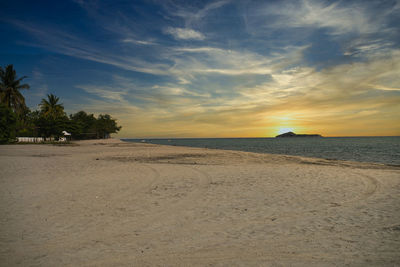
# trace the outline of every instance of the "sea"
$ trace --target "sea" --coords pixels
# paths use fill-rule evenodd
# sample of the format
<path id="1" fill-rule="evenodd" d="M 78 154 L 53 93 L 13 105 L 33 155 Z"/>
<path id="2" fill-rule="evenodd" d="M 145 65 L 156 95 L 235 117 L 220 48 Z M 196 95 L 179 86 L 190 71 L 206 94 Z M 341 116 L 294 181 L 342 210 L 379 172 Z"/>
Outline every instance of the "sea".
<path id="1" fill-rule="evenodd" d="M 154 144 L 177 146 L 198 147 L 202 148 L 245 151 L 249 152 L 293 155 L 329 159 L 381 163 L 389 165 L 396 165 L 400 166 L 400 135 L 393 137 L 303 137 L 281 138 L 190 138 L 168 139 L 122 139 L 123 141 L 136 142 L 144 142 Z"/>

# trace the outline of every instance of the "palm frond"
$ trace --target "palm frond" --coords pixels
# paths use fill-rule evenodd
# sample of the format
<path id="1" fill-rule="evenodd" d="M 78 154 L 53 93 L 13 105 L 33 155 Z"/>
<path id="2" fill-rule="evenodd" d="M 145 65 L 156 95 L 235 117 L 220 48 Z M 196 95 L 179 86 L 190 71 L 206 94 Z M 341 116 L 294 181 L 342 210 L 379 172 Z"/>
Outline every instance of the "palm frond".
<path id="1" fill-rule="evenodd" d="M 0 101 L 9 107 L 13 109 L 17 113 L 26 108 L 24 96 L 18 90 L 25 89 L 29 89 L 29 84 L 20 84 L 22 80 L 26 78 L 26 76 L 20 77 L 22 78 L 17 78 L 16 72 L 11 64 L 4 68 L 0 67 Z"/>

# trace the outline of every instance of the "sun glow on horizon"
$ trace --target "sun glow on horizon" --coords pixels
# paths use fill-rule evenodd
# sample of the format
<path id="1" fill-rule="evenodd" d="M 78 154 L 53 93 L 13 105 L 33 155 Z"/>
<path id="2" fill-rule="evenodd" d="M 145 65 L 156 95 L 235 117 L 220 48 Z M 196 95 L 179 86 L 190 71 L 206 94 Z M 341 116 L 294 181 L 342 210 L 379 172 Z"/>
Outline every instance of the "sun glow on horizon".
<path id="1" fill-rule="evenodd" d="M 274 135 L 277 135 L 289 132 L 294 132 L 298 129 L 296 120 L 294 116 L 291 116 L 294 114 L 278 114 L 273 117 L 273 124 L 275 124 L 274 131 Z"/>
<path id="2" fill-rule="evenodd" d="M 294 128 L 292 127 L 279 127 L 278 130 L 278 134 L 282 134 L 288 132 L 294 132 Z"/>

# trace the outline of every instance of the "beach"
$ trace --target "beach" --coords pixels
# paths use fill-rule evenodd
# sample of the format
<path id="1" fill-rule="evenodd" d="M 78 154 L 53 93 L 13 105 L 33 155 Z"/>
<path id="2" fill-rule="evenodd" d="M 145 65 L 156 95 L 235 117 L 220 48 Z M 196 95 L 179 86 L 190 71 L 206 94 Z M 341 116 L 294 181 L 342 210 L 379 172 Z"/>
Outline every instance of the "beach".
<path id="1" fill-rule="evenodd" d="M 347 266 L 400 266 L 400 167 L 378 164 L 246 152 L 122 142 L 117 139 L 76 141 L 69 145 L 0 145 L 0 266 Z"/>

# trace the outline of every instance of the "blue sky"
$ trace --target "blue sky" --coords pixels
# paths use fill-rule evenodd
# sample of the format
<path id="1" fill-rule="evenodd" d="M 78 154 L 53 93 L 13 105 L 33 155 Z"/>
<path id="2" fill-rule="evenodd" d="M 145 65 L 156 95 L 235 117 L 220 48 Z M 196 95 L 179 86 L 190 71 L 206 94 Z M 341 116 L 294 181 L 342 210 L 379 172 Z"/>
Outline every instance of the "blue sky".
<path id="1" fill-rule="evenodd" d="M 316 132 L 329 136 L 358 135 L 400 135 L 400 30 L 400 1 L 237 1 L 231 0 L 209 1 L 2 1 L 0 13 L 0 28 L 2 35 L 0 46 L 0 65 L 13 64 L 19 75 L 27 75 L 31 89 L 24 92 L 28 105 L 34 110 L 42 98 L 50 92 L 60 97 L 68 113 L 84 110 L 95 114 L 108 113 L 117 118 L 123 128 L 119 137 L 195 137 L 272 136 L 283 131 Z"/>

